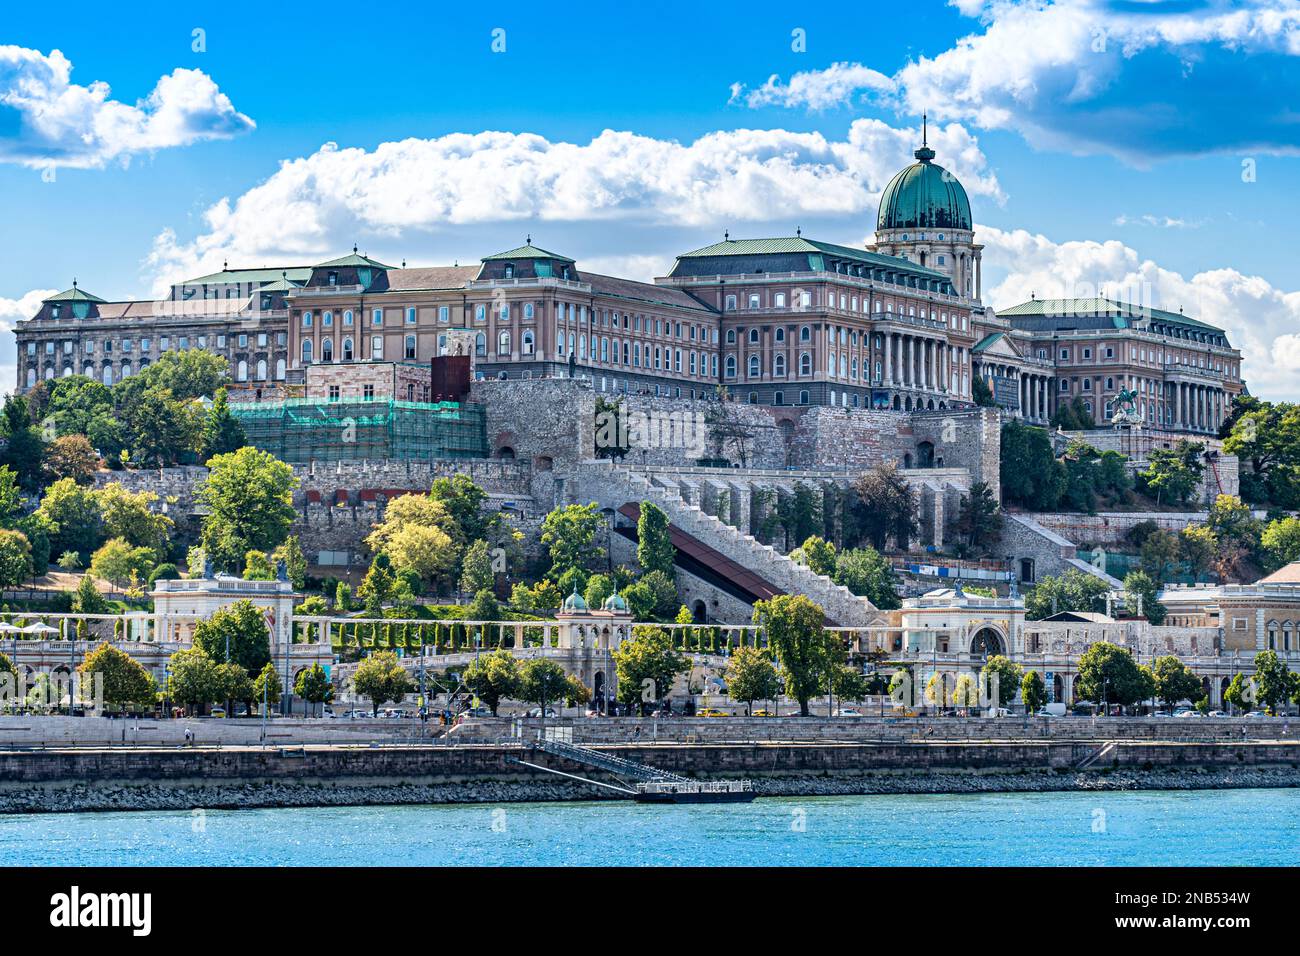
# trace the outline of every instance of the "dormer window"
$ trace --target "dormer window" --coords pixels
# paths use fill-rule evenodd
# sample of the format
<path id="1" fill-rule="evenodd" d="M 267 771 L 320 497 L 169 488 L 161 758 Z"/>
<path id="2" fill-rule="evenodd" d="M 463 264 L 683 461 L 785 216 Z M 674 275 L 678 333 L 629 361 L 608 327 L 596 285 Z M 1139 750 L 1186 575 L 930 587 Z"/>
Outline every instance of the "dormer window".
<path id="1" fill-rule="evenodd" d="M 513 263 L 506 263 L 504 267 L 504 277 L 507 279 L 514 279 L 515 271 Z"/>
<path id="2" fill-rule="evenodd" d="M 338 283 L 338 275 L 337 271 L 331 271 L 328 275 L 328 286 L 336 286 Z"/>
<path id="3" fill-rule="evenodd" d="M 60 318 L 61 306 L 56 304 L 51 307 L 51 318 L 56 320 Z"/>

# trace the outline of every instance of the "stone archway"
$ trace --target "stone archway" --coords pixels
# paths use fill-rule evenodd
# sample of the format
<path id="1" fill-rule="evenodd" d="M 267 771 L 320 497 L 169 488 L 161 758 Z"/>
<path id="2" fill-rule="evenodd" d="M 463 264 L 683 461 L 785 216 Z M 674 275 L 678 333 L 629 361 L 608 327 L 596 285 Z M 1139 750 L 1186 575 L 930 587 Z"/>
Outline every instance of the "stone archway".
<path id="1" fill-rule="evenodd" d="M 1005 646 L 1001 635 L 994 629 L 990 627 L 982 627 L 976 633 L 972 639 L 970 647 L 970 655 L 980 657 L 989 657 L 1005 654 Z"/>

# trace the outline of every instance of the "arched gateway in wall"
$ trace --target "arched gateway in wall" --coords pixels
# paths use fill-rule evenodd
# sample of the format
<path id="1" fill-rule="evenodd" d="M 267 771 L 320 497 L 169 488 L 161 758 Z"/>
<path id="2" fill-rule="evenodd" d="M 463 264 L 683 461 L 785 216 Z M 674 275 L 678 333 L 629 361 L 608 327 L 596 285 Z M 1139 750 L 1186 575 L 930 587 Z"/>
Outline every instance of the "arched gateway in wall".
<path id="1" fill-rule="evenodd" d="M 972 656 L 989 657 L 1006 653 L 1004 643 L 1000 634 L 995 629 L 984 627 L 977 631 L 971 641 L 970 652 Z"/>

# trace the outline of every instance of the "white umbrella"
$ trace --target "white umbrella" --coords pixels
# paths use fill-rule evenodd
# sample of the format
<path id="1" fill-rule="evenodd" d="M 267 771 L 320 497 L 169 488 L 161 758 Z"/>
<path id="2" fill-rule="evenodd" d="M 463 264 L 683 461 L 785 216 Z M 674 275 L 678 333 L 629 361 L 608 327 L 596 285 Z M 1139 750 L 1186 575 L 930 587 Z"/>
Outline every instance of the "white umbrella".
<path id="1" fill-rule="evenodd" d="M 22 632 L 23 629 L 16 626 L 8 622 L 0 622 L 0 632 Z"/>
<path id="2" fill-rule="evenodd" d="M 39 622 L 19 629 L 23 633 L 31 634 L 52 633 L 59 633 L 58 629 L 42 622 Z"/>

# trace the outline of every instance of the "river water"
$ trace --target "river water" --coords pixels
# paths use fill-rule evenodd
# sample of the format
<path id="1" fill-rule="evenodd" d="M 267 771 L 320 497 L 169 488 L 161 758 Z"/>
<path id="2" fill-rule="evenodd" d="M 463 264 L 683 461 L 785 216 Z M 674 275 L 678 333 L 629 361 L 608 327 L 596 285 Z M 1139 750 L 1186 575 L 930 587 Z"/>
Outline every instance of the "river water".
<path id="1" fill-rule="evenodd" d="M 1300 790 L 1249 790 L 762 798 L 747 806 L 651 806 L 622 802 L 47 814 L 0 817 L 0 865 L 420 865 L 867 865 L 871 866 L 1100 865 L 1293 865 L 1300 854 Z"/>

